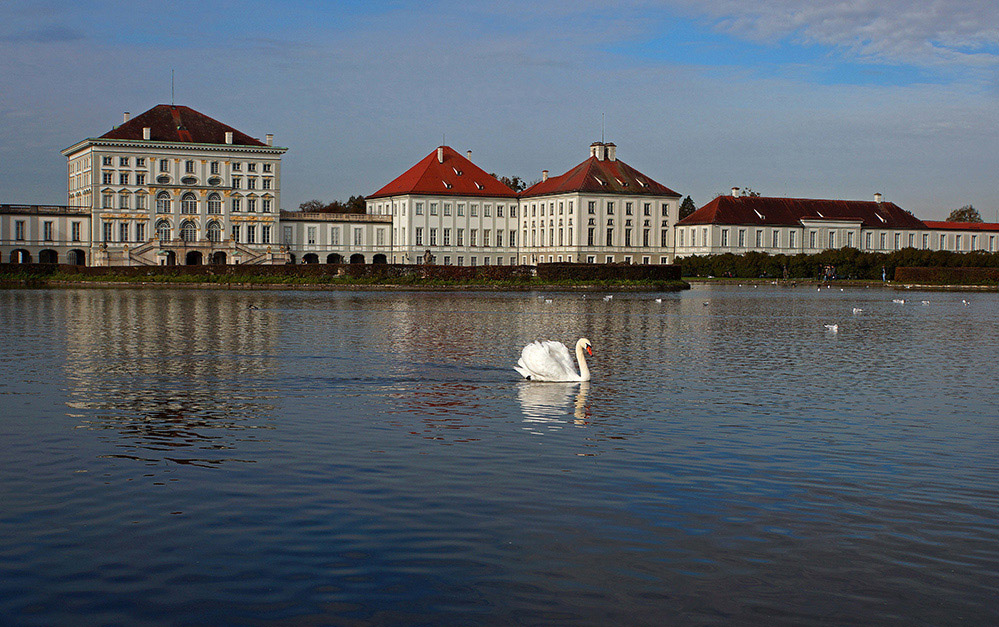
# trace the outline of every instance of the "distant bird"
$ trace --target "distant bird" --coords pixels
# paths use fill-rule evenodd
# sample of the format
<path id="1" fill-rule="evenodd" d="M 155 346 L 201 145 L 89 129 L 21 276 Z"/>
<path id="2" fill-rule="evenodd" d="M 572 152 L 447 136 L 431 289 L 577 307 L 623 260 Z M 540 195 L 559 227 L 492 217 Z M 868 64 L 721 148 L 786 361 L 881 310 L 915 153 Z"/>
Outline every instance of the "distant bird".
<path id="1" fill-rule="evenodd" d="M 251 304 L 248 308 L 250 310 L 259 310 L 259 307 Z"/>
<path id="2" fill-rule="evenodd" d="M 610 301 L 613 297 L 613 295 L 607 295 L 602 299 L 605 301 Z"/>
<path id="3" fill-rule="evenodd" d="M 905 299 L 893 299 L 893 301 L 892 302 L 896 304 L 905 304 Z"/>
<path id="4" fill-rule="evenodd" d="M 842 288 L 839 290 L 842 292 L 845 290 Z"/>
<path id="5" fill-rule="evenodd" d="M 963 305 L 967 306 L 971 304 L 970 303 L 968 300 L 964 299 L 962 299 L 962 301 Z"/>
<path id="6" fill-rule="evenodd" d="M 853 314 L 855 314 L 855 315 L 863 312 L 863 310 L 862 308 L 854 307 L 852 310 Z"/>
<path id="7" fill-rule="evenodd" d="M 927 306 L 930 304 L 928 300 L 924 300 L 920 302 L 923 306 Z"/>
<path id="8" fill-rule="evenodd" d="M 837 333 L 838 331 L 838 324 L 827 324 L 825 325 L 824 325 L 827 330 L 832 333 Z"/>
<path id="9" fill-rule="evenodd" d="M 655 301 L 656 303 L 660 303 L 662 302 L 662 298 L 656 298 Z"/>
<path id="10" fill-rule="evenodd" d="M 709 301 L 705 301 L 701 304 L 706 307 L 707 306 L 709 305 Z"/>
<path id="11" fill-rule="evenodd" d="M 545 299 L 544 302 L 546 304 L 551 304 L 553 302 L 552 299 Z"/>
<path id="12" fill-rule="evenodd" d="M 821 290 L 821 288 L 816 288 L 818 289 L 816 290 L 820 292 Z"/>

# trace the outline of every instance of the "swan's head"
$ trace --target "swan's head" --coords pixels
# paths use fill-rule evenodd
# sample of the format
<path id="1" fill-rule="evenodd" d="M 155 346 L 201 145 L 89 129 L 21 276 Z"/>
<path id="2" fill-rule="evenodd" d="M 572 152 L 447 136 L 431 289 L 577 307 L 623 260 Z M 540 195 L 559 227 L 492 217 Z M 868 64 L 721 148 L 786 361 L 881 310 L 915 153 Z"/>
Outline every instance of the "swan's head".
<path id="1" fill-rule="evenodd" d="M 590 341 L 586 338 L 580 338 L 578 341 L 576 346 L 578 351 L 580 349 L 585 350 L 588 355 L 592 356 L 592 350 Z"/>

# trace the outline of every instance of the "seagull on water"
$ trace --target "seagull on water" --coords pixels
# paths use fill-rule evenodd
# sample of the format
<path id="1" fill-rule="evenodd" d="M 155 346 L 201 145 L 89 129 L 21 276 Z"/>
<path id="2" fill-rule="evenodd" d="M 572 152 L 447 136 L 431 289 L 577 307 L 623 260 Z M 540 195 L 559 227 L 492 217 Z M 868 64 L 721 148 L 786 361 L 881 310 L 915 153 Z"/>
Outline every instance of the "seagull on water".
<path id="1" fill-rule="evenodd" d="M 662 302 L 662 298 L 656 298 L 655 301 L 656 303 L 660 303 Z"/>
<path id="2" fill-rule="evenodd" d="M 607 295 L 602 299 L 605 301 L 610 301 L 613 297 L 613 295 Z"/>
<path id="3" fill-rule="evenodd" d="M 824 325 L 827 330 L 832 333 L 837 333 L 838 331 L 838 324 L 827 324 L 825 325 Z"/>
<path id="4" fill-rule="evenodd" d="M 859 314 L 863 312 L 863 310 L 862 308 L 854 307 L 852 310 L 852 311 L 854 315 Z"/>

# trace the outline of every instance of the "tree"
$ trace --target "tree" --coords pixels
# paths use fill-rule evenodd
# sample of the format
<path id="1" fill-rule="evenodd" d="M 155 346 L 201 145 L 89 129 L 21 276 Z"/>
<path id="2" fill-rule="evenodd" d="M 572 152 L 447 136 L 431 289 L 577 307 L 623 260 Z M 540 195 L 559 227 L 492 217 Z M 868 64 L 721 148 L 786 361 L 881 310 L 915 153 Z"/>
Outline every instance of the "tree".
<path id="1" fill-rule="evenodd" d="M 682 219 L 690 215 L 696 211 L 696 206 L 690 195 L 687 195 L 683 200 L 679 208 L 679 219 Z"/>
<path id="2" fill-rule="evenodd" d="M 982 223 L 983 221 L 978 211 L 970 204 L 962 207 L 951 212 L 949 216 L 947 217 L 946 222 L 959 222 Z"/>
<path id="3" fill-rule="evenodd" d="M 301 203 L 299 206 L 299 210 L 305 212 L 320 212 L 324 209 L 325 205 L 322 201 L 315 199 Z"/>
<path id="4" fill-rule="evenodd" d="M 528 187 L 528 184 L 518 176 L 509 177 L 505 176 L 499 176 L 494 173 L 490 173 L 490 176 L 492 176 L 511 189 L 516 192 L 522 191 Z"/>

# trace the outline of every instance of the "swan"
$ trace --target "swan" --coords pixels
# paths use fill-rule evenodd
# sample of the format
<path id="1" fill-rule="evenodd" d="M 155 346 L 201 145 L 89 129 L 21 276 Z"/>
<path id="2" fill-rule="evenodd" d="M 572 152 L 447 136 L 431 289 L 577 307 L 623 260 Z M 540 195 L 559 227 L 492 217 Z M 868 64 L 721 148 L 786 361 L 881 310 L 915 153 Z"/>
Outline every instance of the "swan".
<path id="1" fill-rule="evenodd" d="M 590 372 L 585 359 L 586 354 L 592 355 L 591 342 L 585 338 L 580 338 L 577 342 L 575 348 L 576 356 L 579 366 L 579 374 L 575 370 L 567 347 L 559 341 L 536 341 L 524 347 L 518 363 L 514 368 L 517 372 L 526 378 L 534 381 L 567 382 L 590 381 Z"/>

